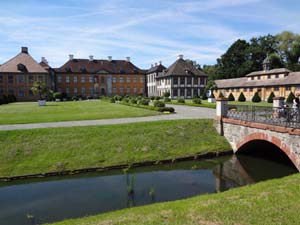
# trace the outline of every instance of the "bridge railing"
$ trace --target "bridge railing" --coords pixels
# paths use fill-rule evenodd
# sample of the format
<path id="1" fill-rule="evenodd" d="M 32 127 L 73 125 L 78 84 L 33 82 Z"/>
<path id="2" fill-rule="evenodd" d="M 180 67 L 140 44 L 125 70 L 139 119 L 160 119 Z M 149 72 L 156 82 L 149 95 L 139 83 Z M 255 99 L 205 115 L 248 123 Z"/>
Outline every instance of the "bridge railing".
<path id="1" fill-rule="evenodd" d="M 279 126 L 295 128 L 300 128 L 300 113 L 298 109 L 294 109 L 290 107 L 270 107 L 264 106 L 242 105 L 234 105 L 228 104 L 225 117 L 237 120 L 248 121 Z"/>

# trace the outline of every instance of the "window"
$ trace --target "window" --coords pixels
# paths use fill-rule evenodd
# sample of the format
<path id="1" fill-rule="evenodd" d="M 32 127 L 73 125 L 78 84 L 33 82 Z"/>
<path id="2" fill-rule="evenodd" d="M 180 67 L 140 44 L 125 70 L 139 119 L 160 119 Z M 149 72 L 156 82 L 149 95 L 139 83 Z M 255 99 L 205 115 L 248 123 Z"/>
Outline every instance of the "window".
<path id="1" fill-rule="evenodd" d="M 91 86 L 89 89 L 89 93 L 92 94 L 93 94 L 93 88 Z"/>
<path id="2" fill-rule="evenodd" d="M 25 78 L 24 75 L 19 75 L 18 78 L 18 83 L 24 83 L 25 82 Z M 23 92 L 23 94 L 24 94 L 24 93 Z M 22 96 L 23 96 L 23 95 L 22 94 Z"/>
<path id="3" fill-rule="evenodd" d="M 137 88 L 134 88 L 134 94 L 137 94 Z"/>
<path id="4" fill-rule="evenodd" d="M 144 83 L 144 77 L 141 76 L 140 79 L 140 83 Z"/>
<path id="5" fill-rule="evenodd" d="M 126 89 L 126 93 L 129 94 L 130 94 L 130 88 L 128 86 Z"/>
<path id="6" fill-rule="evenodd" d="M 180 84 L 183 85 L 185 84 L 185 79 L 186 78 L 182 77 L 180 79 Z"/>
<path id="7" fill-rule="evenodd" d="M 254 77 L 251 77 L 251 80 L 254 80 Z"/>
<path id="8" fill-rule="evenodd" d="M 66 89 L 66 94 L 69 95 L 70 93 L 70 88 L 68 86 Z"/>
<path id="9" fill-rule="evenodd" d="M 191 85 L 192 81 L 192 78 L 191 77 L 187 77 L 187 84 Z"/>
<path id="10" fill-rule="evenodd" d="M 33 75 L 29 75 L 28 80 L 29 83 L 33 83 L 34 81 L 34 76 Z"/>
<path id="11" fill-rule="evenodd" d="M 0 89 L 0 94 L 2 95 L 4 93 L 3 89 Z"/>
<path id="12" fill-rule="evenodd" d="M 200 85 L 205 85 L 205 78 L 204 77 L 200 77 Z"/>
<path id="13" fill-rule="evenodd" d="M 81 78 L 81 83 L 85 83 L 85 75 L 82 75 Z"/>
<path id="14" fill-rule="evenodd" d="M 178 84 L 178 78 L 176 77 L 174 78 L 173 79 L 173 84 L 176 85 Z"/>
<path id="15" fill-rule="evenodd" d="M 269 75 L 268 74 L 267 79 L 271 79 L 271 75 Z"/>
<path id="16" fill-rule="evenodd" d="M 66 83 L 70 83 L 70 77 L 68 76 L 66 76 Z"/>
<path id="17" fill-rule="evenodd" d="M 144 88 L 140 88 L 140 93 L 143 94 L 144 94 Z"/>
<path id="18" fill-rule="evenodd" d="M 124 83 L 124 77 L 122 76 L 120 76 L 119 81 L 120 83 Z"/>
<path id="19" fill-rule="evenodd" d="M 85 95 L 86 91 L 86 90 L 83 86 L 81 89 L 81 94 L 84 95 Z"/>
<path id="20" fill-rule="evenodd" d="M 286 86 L 286 91 L 290 91 L 291 89 L 291 87 L 290 86 Z"/>
<path id="21" fill-rule="evenodd" d="M 120 90 L 119 90 L 121 95 L 125 94 L 124 93 L 124 88 L 121 87 Z"/>
<path id="22" fill-rule="evenodd" d="M 113 77 L 113 83 L 116 83 L 117 81 L 117 79 L 114 75 Z"/>
<path id="23" fill-rule="evenodd" d="M 74 94 L 76 95 L 78 92 L 78 90 L 75 86 L 74 88 Z"/>
<path id="24" fill-rule="evenodd" d="M 3 83 L 3 75 L 0 75 L 0 83 Z"/>
<path id="25" fill-rule="evenodd" d="M 187 90 L 187 96 L 191 96 L 191 89 L 189 87 Z"/>
<path id="26" fill-rule="evenodd" d="M 59 75 L 57 78 L 58 83 L 62 83 L 62 77 Z"/>
<path id="27" fill-rule="evenodd" d="M 75 84 L 76 83 L 78 82 L 78 77 L 76 76 L 75 75 L 73 79 Z"/>
<path id="28" fill-rule="evenodd" d="M 32 90 L 29 90 L 28 92 L 29 96 L 33 96 L 33 94 Z"/>
<path id="29" fill-rule="evenodd" d="M 246 92 L 247 92 L 247 88 L 243 88 L 243 91 Z"/>
<path id="30" fill-rule="evenodd" d="M 274 87 L 274 91 L 279 91 L 279 87 Z"/>
<path id="31" fill-rule="evenodd" d="M 41 75 L 38 76 L 38 81 L 43 82 L 44 80 L 43 76 Z"/>
<path id="32" fill-rule="evenodd" d="M 253 88 L 249 88 L 249 91 L 252 92 L 253 92 Z"/>
<path id="33" fill-rule="evenodd" d="M 193 97 L 198 96 L 198 90 L 196 89 L 192 90 L 194 91 L 193 95 L 195 96 Z"/>
<path id="34" fill-rule="evenodd" d="M 128 83 L 130 83 L 130 76 L 127 76 L 126 81 Z"/>
<path id="35" fill-rule="evenodd" d="M 93 83 L 93 77 L 91 76 L 89 76 L 89 83 Z"/>
<path id="36" fill-rule="evenodd" d="M 104 84 L 105 82 L 105 77 L 103 76 L 101 76 L 101 83 Z"/>
<path id="37" fill-rule="evenodd" d="M 178 91 L 179 90 L 175 89 L 173 91 L 173 96 L 178 96 Z"/>
<path id="38" fill-rule="evenodd" d="M 133 78 L 133 82 L 136 83 L 137 82 L 137 78 L 136 74 Z"/>
<path id="39" fill-rule="evenodd" d="M 261 78 L 261 76 L 258 76 L 257 79 L 260 80 Z"/>
<path id="40" fill-rule="evenodd" d="M 117 92 L 117 88 L 114 87 L 113 90 L 113 94 L 116 94 Z"/>
<path id="41" fill-rule="evenodd" d="M 14 83 L 14 80 L 12 75 L 9 75 L 8 78 L 8 83 L 10 83 L 10 84 Z"/>
<path id="42" fill-rule="evenodd" d="M 14 94 L 14 90 L 13 89 L 9 89 L 8 92 L 9 94 L 13 95 Z"/>
<path id="43" fill-rule="evenodd" d="M 275 78 L 279 78 L 279 74 L 277 74 L 276 73 Z"/>
<path id="44" fill-rule="evenodd" d="M 21 89 L 19 89 L 18 92 L 18 96 L 23 97 L 24 95 L 24 91 Z"/>

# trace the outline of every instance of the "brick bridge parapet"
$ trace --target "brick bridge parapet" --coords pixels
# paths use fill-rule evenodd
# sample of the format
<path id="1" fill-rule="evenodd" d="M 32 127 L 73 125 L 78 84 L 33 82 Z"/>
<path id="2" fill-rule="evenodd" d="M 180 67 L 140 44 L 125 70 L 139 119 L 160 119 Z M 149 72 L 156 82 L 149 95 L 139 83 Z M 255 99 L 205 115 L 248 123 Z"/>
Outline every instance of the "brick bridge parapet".
<path id="1" fill-rule="evenodd" d="M 252 141 L 261 140 L 269 142 L 273 144 L 283 151 L 289 158 L 298 170 L 300 171 L 300 129 L 291 128 L 259 123 L 248 121 L 243 121 L 235 119 L 226 118 L 227 112 L 227 100 L 223 98 L 219 98 L 217 101 L 217 109 L 215 122 L 215 126 L 219 134 L 224 136 L 230 144 L 235 154 L 244 145 Z M 275 104 L 279 104 L 276 101 Z"/>

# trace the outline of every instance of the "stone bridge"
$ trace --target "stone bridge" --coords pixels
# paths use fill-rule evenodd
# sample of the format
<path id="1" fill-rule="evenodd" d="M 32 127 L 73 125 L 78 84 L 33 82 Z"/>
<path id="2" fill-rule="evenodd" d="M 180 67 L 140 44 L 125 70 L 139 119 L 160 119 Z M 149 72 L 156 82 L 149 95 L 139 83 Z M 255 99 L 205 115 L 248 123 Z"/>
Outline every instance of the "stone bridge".
<path id="1" fill-rule="evenodd" d="M 300 172 L 300 129 L 298 128 L 300 121 L 294 121 L 291 125 L 282 118 L 277 113 L 282 104 L 282 98 L 274 99 L 273 107 L 269 107 L 264 110 L 260 109 L 259 115 L 253 116 L 255 112 L 248 110 L 240 110 L 234 107 L 234 116 L 230 114 L 230 108 L 226 98 L 219 98 L 217 101 L 217 115 L 215 121 L 215 126 L 219 134 L 224 136 L 229 142 L 235 154 L 245 146 L 251 143 L 254 148 L 256 147 L 255 142 L 260 141 L 268 142 L 277 147 L 286 155 Z M 295 123 L 299 122 L 299 124 Z"/>

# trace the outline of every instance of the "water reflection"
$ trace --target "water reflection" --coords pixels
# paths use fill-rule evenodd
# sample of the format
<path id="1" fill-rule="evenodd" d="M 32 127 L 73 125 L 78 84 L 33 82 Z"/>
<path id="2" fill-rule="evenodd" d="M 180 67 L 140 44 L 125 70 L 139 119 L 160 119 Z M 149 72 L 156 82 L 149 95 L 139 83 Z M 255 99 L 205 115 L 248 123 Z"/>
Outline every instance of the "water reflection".
<path id="1" fill-rule="evenodd" d="M 153 166 L 135 169 L 128 171 L 114 171 L 107 173 L 94 173 L 79 175 L 72 177 L 60 177 L 41 180 L 32 180 L 7 183 L 0 183 L 0 224 L 20 225 L 25 224 L 35 224 L 48 222 L 52 222 L 69 218 L 73 218 L 96 214 L 133 206 L 149 204 L 155 202 L 170 201 L 189 197 L 206 193 L 213 193 L 217 191 L 223 191 L 230 188 L 254 183 L 266 179 L 283 176 L 296 172 L 293 168 L 276 163 L 247 156 L 234 156 L 230 157 L 222 157 L 211 160 L 181 162 L 168 165 Z"/>

